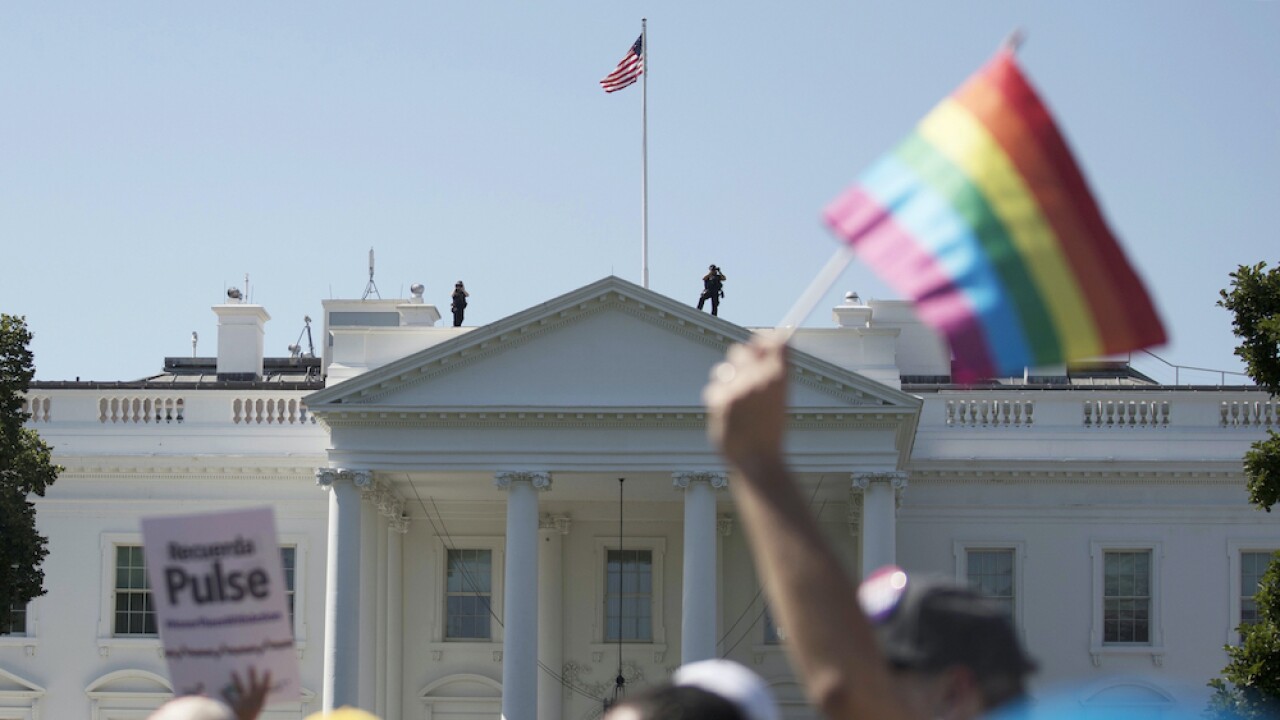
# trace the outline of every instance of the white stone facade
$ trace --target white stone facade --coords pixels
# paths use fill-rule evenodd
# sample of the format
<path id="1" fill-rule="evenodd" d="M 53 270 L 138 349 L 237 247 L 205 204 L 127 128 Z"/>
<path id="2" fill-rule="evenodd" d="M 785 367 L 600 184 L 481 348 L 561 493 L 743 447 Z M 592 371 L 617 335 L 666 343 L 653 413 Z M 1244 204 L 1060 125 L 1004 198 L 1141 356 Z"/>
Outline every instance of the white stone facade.
<path id="1" fill-rule="evenodd" d="M 67 469 L 38 506 L 39 527 L 50 537 L 45 596 L 29 604 L 22 632 L 0 636 L 0 719 L 141 719 L 170 692 L 157 638 L 120 628 L 120 549 L 140 542 L 140 517 L 261 505 L 274 508 L 281 539 L 295 559 L 295 628 L 306 696 L 295 705 L 273 707 L 264 718 L 299 718 L 328 704 L 357 704 L 389 720 L 589 718 L 613 693 L 620 672 L 629 690 L 664 679 L 680 662 L 716 655 L 744 661 L 774 685 L 790 717 L 812 717 L 770 624 L 718 458 L 706 439 L 700 392 L 710 367 L 752 332 L 616 278 L 608 278 L 482 328 L 436 328 L 430 307 L 404 301 L 326 302 L 326 384 L 254 382 L 38 383 L 28 397 L 33 423 Z M 1248 445 L 1278 423 L 1280 406 L 1254 387 L 1188 388 L 1113 381 L 1011 384 L 959 388 L 926 380 L 948 374 L 942 347 L 898 302 L 837 307 L 834 328 L 800 330 L 795 339 L 788 454 L 824 530 L 853 574 L 884 562 L 964 580 L 991 561 L 1024 641 L 1041 664 L 1036 693 L 1064 692 L 1084 707 L 1114 703 L 1199 706 L 1239 622 L 1241 576 L 1256 553 L 1280 548 L 1280 525 L 1247 503 L 1240 460 Z M 1108 624 L 1108 562 L 1145 567 L 1148 594 L 1124 599 L 1124 631 Z M 267 317 L 246 305 L 239 314 Z"/>

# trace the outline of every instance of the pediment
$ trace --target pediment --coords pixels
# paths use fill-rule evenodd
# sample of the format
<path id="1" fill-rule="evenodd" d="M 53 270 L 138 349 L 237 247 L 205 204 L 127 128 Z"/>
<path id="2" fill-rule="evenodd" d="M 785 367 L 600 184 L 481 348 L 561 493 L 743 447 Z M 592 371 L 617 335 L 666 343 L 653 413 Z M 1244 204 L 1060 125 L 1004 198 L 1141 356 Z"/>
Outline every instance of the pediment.
<path id="1" fill-rule="evenodd" d="M 126 669 L 108 673 L 96 679 L 86 687 L 86 693 L 92 697 L 109 694 L 136 695 L 151 694 L 160 695 L 172 693 L 172 688 L 164 677 L 148 671 L 136 669 Z"/>
<path id="2" fill-rule="evenodd" d="M 406 412 L 564 408 L 608 411 L 659 408 L 694 412 L 701 407 L 701 392 L 711 367 L 722 360 L 729 345 L 750 339 L 751 331 L 613 276 L 308 396 L 308 409 L 321 417 L 355 411 Z M 920 402 L 906 394 L 797 350 L 792 356 L 792 408 L 837 411 L 853 408 L 874 411 L 915 409 Z"/>
<path id="3" fill-rule="evenodd" d="M 33 695 L 41 695 L 45 692 L 43 688 L 38 685 L 5 670 L 0 667 L 0 695 L 20 695 L 24 696 Z"/>
<path id="4" fill-rule="evenodd" d="M 430 683 L 419 692 L 419 699 L 426 701 L 437 699 L 475 699 L 496 700 L 501 698 L 501 684 L 493 679 L 481 675 L 469 673 L 460 673 L 447 676 Z"/>

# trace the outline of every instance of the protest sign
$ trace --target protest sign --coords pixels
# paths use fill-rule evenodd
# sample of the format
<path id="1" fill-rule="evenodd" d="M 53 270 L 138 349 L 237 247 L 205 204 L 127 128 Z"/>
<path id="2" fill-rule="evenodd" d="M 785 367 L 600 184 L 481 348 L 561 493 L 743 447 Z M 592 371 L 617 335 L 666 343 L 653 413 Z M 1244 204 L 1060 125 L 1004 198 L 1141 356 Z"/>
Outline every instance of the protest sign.
<path id="1" fill-rule="evenodd" d="M 161 638 L 175 694 L 203 694 L 218 698 L 234 691 L 233 672 L 245 684 L 251 667 L 260 675 L 269 671 L 272 679 L 268 703 L 298 700 L 300 693 L 299 671 L 286 592 L 286 581 L 271 508 L 264 508 L 193 515 L 144 518 L 142 524 L 147 568 Z"/>

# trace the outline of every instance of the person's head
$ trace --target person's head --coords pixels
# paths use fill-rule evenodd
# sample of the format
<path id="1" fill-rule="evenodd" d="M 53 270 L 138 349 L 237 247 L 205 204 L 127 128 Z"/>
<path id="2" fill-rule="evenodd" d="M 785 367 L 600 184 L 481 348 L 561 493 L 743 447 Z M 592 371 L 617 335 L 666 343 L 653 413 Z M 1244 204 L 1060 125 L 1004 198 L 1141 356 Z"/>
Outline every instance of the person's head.
<path id="1" fill-rule="evenodd" d="M 230 707 L 219 701 L 203 696 L 190 695 L 176 698 L 167 702 L 150 715 L 148 720 L 237 720 L 234 712 Z"/>
<path id="2" fill-rule="evenodd" d="M 1006 612 L 999 604 L 957 584 L 938 578 L 909 578 L 903 570 L 890 566 L 876 571 L 864 581 L 858 592 L 860 604 L 872 622 L 880 647 L 890 665 L 898 691 L 919 717 L 972 718 L 1022 698 L 1025 693 L 1025 679 L 1036 667 L 1022 648 Z"/>
<path id="3" fill-rule="evenodd" d="M 463 289 L 465 284 L 461 281 L 457 281 L 455 284 L 455 289 Z"/>
<path id="4" fill-rule="evenodd" d="M 725 660 L 706 660 L 682 666 L 672 677 L 671 682 L 619 703 L 606 716 L 608 720 L 779 720 L 780 716 L 774 696 L 761 678 L 740 664 Z"/>
<path id="5" fill-rule="evenodd" d="M 709 265 L 709 271 L 714 272 L 718 271 L 718 267 L 714 264 Z"/>

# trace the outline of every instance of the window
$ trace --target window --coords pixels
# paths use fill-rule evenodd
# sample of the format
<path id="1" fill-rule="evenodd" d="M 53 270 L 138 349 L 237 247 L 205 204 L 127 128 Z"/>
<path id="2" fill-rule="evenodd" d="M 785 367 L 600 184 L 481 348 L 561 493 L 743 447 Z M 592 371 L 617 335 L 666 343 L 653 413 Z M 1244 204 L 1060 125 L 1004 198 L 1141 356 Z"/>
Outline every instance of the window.
<path id="1" fill-rule="evenodd" d="M 968 586 L 1002 606 L 1011 622 L 1020 634 L 1024 626 L 1022 592 L 1024 562 L 1027 556 L 1025 544 L 1022 540 L 995 538 L 987 539 L 978 538 L 953 541 L 953 556 L 955 563 L 955 579 L 957 583 Z"/>
<path id="2" fill-rule="evenodd" d="M 647 645 L 644 650 L 657 654 L 667 651 L 663 608 L 666 542 L 664 537 L 628 536 L 620 550 L 617 537 L 596 536 L 593 562 L 594 588 L 591 651 L 616 653 L 619 642 Z"/>
<path id="3" fill-rule="evenodd" d="M 448 549 L 447 554 L 446 583 L 445 640 L 489 640 L 491 636 L 491 611 L 493 558 L 491 549 Z"/>
<path id="4" fill-rule="evenodd" d="M 1014 564 L 1014 549 L 968 549 L 966 553 L 966 578 L 968 583 L 975 591 L 996 601 L 1005 611 L 1010 620 L 1014 620 L 1015 601 Z"/>
<path id="5" fill-rule="evenodd" d="M 652 623 L 652 583 L 653 567 L 652 550 L 608 550 L 606 567 L 605 618 L 605 641 L 651 642 L 653 638 Z"/>
<path id="6" fill-rule="evenodd" d="M 1265 551 L 1245 551 L 1240 553 L 1240 597 L 1239 602 L 1240 612 L 1239 625 L 1255 624 L 1258 619 L 1258 614 L 1255 596 L 1263 576 L 1268 568 L 1273 556 L 1273 552 Z"/>
<path id="7" fill-rule="evenodd" d="M 146 570 L 142 545 L 118 545 L 115 549 L 115 566 L 113 635 L 118 636 L 128 636 L 132 635 L 153 636 L 157 634 L 156 618 Z"/>
<path id="8" fill-rule="evenodd" d="M 1103 644 L 1151 644 L 1152 570 L 1151 566 L 1152 556 L 1151 550 L 1117 550 L 1104 553 L 1103 604 Z"/>
<path id="9" fill-rule="evenodd" d="M 1165 653 L 1161 603 L 1164 594 L 1162 580 L 1163 545 L 1160 541 L 1137 539 L 1128 541 L 1096 540 L 1090 541 L 1091 590 L 1090 655 L 1095 667 L 1100 667 L 1107 657 L 1146 655 L 1157 665 L 1162 664 Z"/>
<path id="10" fill-rule="evenodd" d="M 13 603 L 10 608 L 10 616 L 9 623 L 5 626 L 0 626 L 0 635 L 15 636 L 25 636 L 27 632 L 27 609 L 25 604 Z"/>
<path id="11" fill-rule="evenodd" d="M 156 635 L 156 610 L 151 604 L 151 584 L 147 582 L 147 567 L 142 555 L 142 544 L 121 544 L 115 547 L 115 619 L 112 625 L 114 635 Z"/>
<path id="12" fill-rule="evenodd" d="M 297 552 L 296 546 L 282 546 L 280 550 L 285 578 L 286 596 L 291 629 L 295 628 L 296 582 Z"/>

